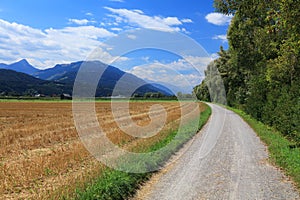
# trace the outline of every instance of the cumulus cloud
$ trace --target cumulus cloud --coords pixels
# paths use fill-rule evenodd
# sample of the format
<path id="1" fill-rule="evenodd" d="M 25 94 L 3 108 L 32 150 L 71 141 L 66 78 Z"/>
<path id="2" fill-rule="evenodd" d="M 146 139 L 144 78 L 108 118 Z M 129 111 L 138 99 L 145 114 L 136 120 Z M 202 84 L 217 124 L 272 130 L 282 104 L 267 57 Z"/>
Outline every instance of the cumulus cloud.
<path id="1" fill-rule="evenodd" d="M 228 42 L 227 37 L 227 35 L 217 35 L 215 36 L 211 39 L 220 40 L 224 43 L 227 42 Z"/>
<path id="2" fill-rule="evenodd" d="M 209 63 L 213 60 L 211 56 L 204 57 L 196 56 L 186 56 L 185 59 L 186 62 L 190 63 L 193 67 L 193 68 L 197 68 L 199 70 L 204 70 Z"/>
<path id="3" fill-rule="evenodd" d="M 179 26 L 183 25 L 183 23 L 191 23 L 191 19 L 185 19 L 181 20 L 176 17 L 170 17 L 150 16 L 146 15 L 143 11 L 139 10 L 117 9 L 106 7 L 104 8 L 106 9 L 113 13 L 114 18 L 118 19 L 118 22 L 121 22 L 128 23 L 133 26 L 150 29 L 162 31 L 171 32 L 178 31 L 182 31 L 182 30 Z"/>
<path id="4" fill-rule="evenodd" d="M 226 15 L 219 13 L 210 13 L 205 17 L 208 22 L 218 26 L 227 25 L 230 23 L 233 16 L 231 15 Z"/>
<path id="5" fill-rule="evenodd" d="M 164 23 L 170 26 L 178 25 L 182 25 L 182 22 L 176 17 L 166 17 L 168 18 L 164 18 L 162 19 Z M 158 20 L 160 20 L 159 17 Z"/>
<path id="6" fill-rule="evenodd" d="M 17 23 L 11 23 L 4 20 L 0 19 L 0 62 L 8 63 L 24 58 L 28 59 L 31 63 L 37 67 L 42 68 L 52 67 L 54 64 L 71 62 L 79 60 L 84 60 L 90 53 L 93 50 L 102 45 L 101 40 L 114 36 L 115 34 L 103 28 L 92 26 L 67 27 L 60 29 L 56 29 L 50 28 L 45 30 L 41 30 Z M 107 62 L 111 61 L 114 58 L 107 52 L 103 52 L 102 61 Z"/>
<path id="7" fill-rule="evenodd" d="M 200 84 L 204 77 L 204 71 L 209 62 L 213 59 L 209 57 L 186 56 L 185 59 L 179 59 L 175 61 L 168 63 L 164 63 L 157 61 L 143 65 L 136 66 L 127 72 L 129 72 L 137 76 L 151 81 L 163 83 L 167 83 L 176 87 L 183 92 L 191 92 L 194 86 Z"/>
<path id="8" fill-rule="evenodd" d="M 116 27 L 111 28 L 112 31 L 116 31 L 119 32 L 123 30 L 123 29 Z"/>
<path id="9" fill-rule="evenodd" d="M 95 23 L 95 21 L 91 21 L 87 19 L 69 19 L 69 22 L 74 24 L 81 25 L 87 25 L 89 23 Z"/>
<path id="10" fill-rule="evenodd" d="M 192 23 L 194 22 L 190 19 L 182 19 L 181 22 L 186 23 Z"/>
<path id="11" fill-rule="evenodd" d="M 182 74 L 175 70 L 170 68 L 166 65 L 162 65 L 159 63 L 151 63 L 153 64 L 149 64 L 142 66 L 135 66 L 132 70 L 128 71 L 128 72 L 133 74 L 141 78 L 155 82 L 162 83 L 168 83 L 166 84 L 171 85 L 176 86 L 177 90 L 187 93 L 191 92 L 193 87 L 201 82 L 201 76 L 202 75 L 193 73 L 187 74 Z"/>

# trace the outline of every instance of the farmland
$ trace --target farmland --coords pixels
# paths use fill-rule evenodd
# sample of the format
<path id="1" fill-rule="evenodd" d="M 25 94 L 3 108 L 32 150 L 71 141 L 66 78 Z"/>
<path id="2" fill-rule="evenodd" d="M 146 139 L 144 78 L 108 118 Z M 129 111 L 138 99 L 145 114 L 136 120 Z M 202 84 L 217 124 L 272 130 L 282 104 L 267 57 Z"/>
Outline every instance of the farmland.
<path id="1" fill-rule="evenodd" d="M 35 199 L 46 199 L 72 195 L 76 188 L 84 187 L 84 184 L 91 181 L 101 174 L 101 172 L 105 167 L 92 157 L 82 144 L 75 128 L 72 112 L 72 104 L 69 102 L 0 102 L 0 198 L 7 199 L 26 199 L 30 198 Z M 111 109 L 111 102 L 97 102 L 95 106 L 99 123 L 108 138 L 114 143 L 126 149 L 134 151 L 143 151 L 143 149 L 168 136 L 171 130 L 176 130 L 179 125 L 180 118 L 190 119 L 195 117 L 200 114 L 195 112 L 195 103 L 184 102 L 185 112 L 181 112 L 180 105 L 177 101 L 171 102 L 130 102 L 129 109 L 130 114 L 133 121 L 140 126 L 145 126 L 151 122 L 148 111 L 152 105 L 159 103 L 167 112 L 166 123 L 156 136 L 146 139 L 141 139 L 125 134 L 118 126 L 114 119 Z M 205 107 L 203 104 L 199 104 L 201 112 Z M 118 102 L 121 106 L 124 102 Z M 155 116 L 160 117 L 159 112 Z M 130 127 L 130 123 L 124 125 Z"/>

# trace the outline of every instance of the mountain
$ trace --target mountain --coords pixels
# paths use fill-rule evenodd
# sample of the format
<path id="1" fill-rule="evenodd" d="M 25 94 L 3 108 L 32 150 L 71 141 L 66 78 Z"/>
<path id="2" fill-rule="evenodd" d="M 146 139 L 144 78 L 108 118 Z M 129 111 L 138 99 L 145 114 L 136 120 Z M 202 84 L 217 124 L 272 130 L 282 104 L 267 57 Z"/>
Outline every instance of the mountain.
<path id="1" fill-rule="evenodd" d="M 25 59 L 23 59 L 19 61 L 18 62 L 7 65 L 8 64 L 0 64 L 0 68 L 5 69 L 13 70 L 17 72 L 20 72 L 31 75 L 39 71 L 39 70 L 34 67 L 28 63 L 29 62 Z"/>
<path id="2" fill-rule="evenodd" d="M 38 93 L 40 94 L 49 95 L 65 93 L 72 94 L 73 90 L 73 86 L 79 69 L 84 71 L 85 76 L 80 76 L 77 81 L 81 94 L 82 95 L 89 96 L 94 95 L 98 97 L 121 96 L 129 97 L 133 95 L 144 96 L 145 93 L 160 93 L 167 96 L 172 96 L 173 94 L 170 90 L 160 85 L 150 84 L 143 80 L 129 73 L 127 73 L 115 67 L 107 65 L 98 61 L 91 61 L 85 62 L 81 61 L 68 64 L 59 64 L 52 68 L 44 70 L 38 70 L 33 67 L 25 60 L 22 60 L 18 62 L 10 65 L 0 64 L 0 68 L 6 68 L 4 69 L 0 69 L 0 93 L 11 95 L 33 95 Z M 98 85 L 96 82 L 96 93 L 88 90 L 92 87 L 90 81 L 96 81 L 99 79 Z M 20 71 L 26 71 L 26 73 L 18 72 L 10 69 L 17 69 Z M 33 72 L 33 76 L 29 75 Z M 82 69 L 79 67 L 84 66 Z M 102 74 L 101 79 L 99 76 Z"/>
<path id="3" fill-rule="evenodd" d="M 75 74 L 76 74 L 80 67 L 83 62 L 84 61 L 79 61 L 81 62 L 76 62 L 69 64 L 58 64 L 53 67 L 54 68 L 49 68 L 44 70 L 40 70 L 34 73 L 33 76 L 36 76 L 34 77 L 42 79 L 47 80 L 58 80 L 63 79 L 68 77 L 68 73 Z M 75 81 L 75 77 L 76 77 L 75 75 L 74 79 Z"/>
<path id="4" fill-rule="evenodd" d="M 163 87 L 159 88 L 129 73 L 122 71 L 116 67 L 110 66 L 98 61 L 87 61 L 85 62 L 82 61 L 69 64 L 59 64 L 52 68 L 40 71 L 34 74 L 35 77 L 51 81 L 56 81 L 64 83 L 68 85 L 73 85 L 77 75 L 77 73 L 81 66 L 89 70 L 84 70 L 88 75 L 86 80 L 82 80 L 80 81 L 88 83 L 92 77 L 96 80 L 102 74 L 101 78 L 98 84 L 96 92 L 96 96 L 130 96 L 134 93 L 136 94 L 143 95 L 148 92 L 159 93 L 169 96 L 174 95 L 170 91 Z M 140 85 L 141 87 L 136 89 L 136 85 Z M 114 87 L 118 84 L 117 88 Z"/>
<path id="5" fill-rule="evenodd" d="M 27 74 L 7 69 L 0 69 L 0 93 L 3 93 L 7 95 L 31 95 L 40 94 L 49 95 L 65 93 L 70 93 L 72 89 L 73 88 L 63 83 L 58 83 L 58 82 L 42 80 L 34 77 Z"/>
<path id="6" fill-rule="evenodd" d="M 173 94 L 177 94 L 178 92 L 189 93 L 190 93 L 190 91 L 183 87 L 176 86 L 172 84 L 160 81 L 156 81 L 156 82 L 152 80 L 146 79 L 144 80 L 158 88 L 160 88 L 170 92 Z"/>
<path id="7" fill-rule="evenodd" d="M 168 96 L 171 96 L 178 93 L 175 91 L 175 92 L 170 89 L 168 88 L 170 87 L 166 87 L 166 85 L 160 83 L 150 82 L 149 82 L 151 85 L 161 90 L 166 91 L 164 92 L 168 94 Z"/>
<path id="8" fill-rule="evenodd" d="M 8 65 L 3 63 L 0 63 L 0 69 L 7 69 Z"/>

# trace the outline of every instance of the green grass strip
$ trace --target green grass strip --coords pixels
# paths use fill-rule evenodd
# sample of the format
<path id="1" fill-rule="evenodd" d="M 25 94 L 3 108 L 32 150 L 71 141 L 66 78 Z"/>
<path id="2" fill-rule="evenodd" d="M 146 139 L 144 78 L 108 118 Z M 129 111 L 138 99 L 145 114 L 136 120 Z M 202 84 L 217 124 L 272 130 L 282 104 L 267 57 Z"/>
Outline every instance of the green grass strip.
<path id="1" fill-rule="evenodd" d="M 268 147 L 271 162 L 283 169 L 287 175 L 291 177 L 296 184 L 299 190 L 300 188 L 300 149 L 293 147 L 293 143 L 284 137 L 281 133 L 266 125 L 260 122 L 238 109 L 228 108 L 236 113 L 242 117 L 254 130 L 261 139 Z"/>
<path id="2" fill-rule="evenodd" d="M 153 173 L 143 173 L 139 174 L 133 173 L 129 173 L 118 171 L 111 169 L 107 169 L 104 173 L 93 182 L 88 185 L 84 190 L 78 189 L 77 190 L 75 195 L 75 199 L 90 200 L 117 200 L 126 199 L 131 196 L 135 194 L 136 190 L 140 187 L 141 184 L 149 179 Z M 154 162 L 159 162 L 163 161 L 166 162 L 172 155 L 174 151 L 179 149 L 190 139 L 197 133 L 193 132 L 189 134 L 185 134 L 184 138 L 180 138 L 173 147 L 159 157 Z M 167 137 L 153 145 L 149 147 L 149 151 L 154 151 L 160 149 L 166 145 L 175 138 L 177 131 L 170 131 L 170 133 Z M 211 113 L 211 108 L 206 105 L 206 109 L 201 113 L 199 123 L 199 131 L 207 121 Z M 189 125 L 193 123 L 191 123 L 186 126 L 184 131 L 188 133 L 190 132 Z"/>

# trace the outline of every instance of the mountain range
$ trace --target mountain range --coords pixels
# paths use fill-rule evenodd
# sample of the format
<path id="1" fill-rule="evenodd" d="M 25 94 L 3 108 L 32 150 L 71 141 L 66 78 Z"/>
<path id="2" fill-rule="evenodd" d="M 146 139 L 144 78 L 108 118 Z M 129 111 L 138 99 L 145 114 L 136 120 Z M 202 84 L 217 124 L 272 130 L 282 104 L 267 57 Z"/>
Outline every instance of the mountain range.
<path id="1" fill-rule="evenodd" d="M 77 73 L 81 66 L 85 66 L 86 69 L 91 70 L 84 73 L 88 73 L 87 80 L 79 80 L 79 86 L 87 83 L 84 82 L 89 82 L 88 78 L 92 77 L 96 78 L 98 74 L 102 74 L 97 86 L 95 96 L 99 97 L 120 96 L 130 96 L 134 94 L 142 97 L 146 93 L 160 93 L 167 96 L 175 95 L 172 92 L 162 85 L 153 83 L 149 83 L 129 73 L 127 73 L 115 67 L 107 65 L 98 61 L 81 61 L 68 64 L 58 64 L 51 68 L 43 70 L 39 70 L 31 65 L 24 59 L 10 65 L 4 64 L 0 64 L 0 94 L 13 95 L 32 95 L 36 94 L 53 95 L 58 95 L 63 93 L 72 94 L 73 88 Z"/>
<path id="2" fill-rule="evenodd" d="M 27 60 L 25 59 L 23 59 L 19 61 L 18 62 L 7 65 L 7 64 L 0 63 L 0 68 L 2 69 L 6 69 L 13 70 L 19 72 L 26 73 L 24 74 L 32 75 L 40 70 L 36 68 L 29 64 Z"/>

